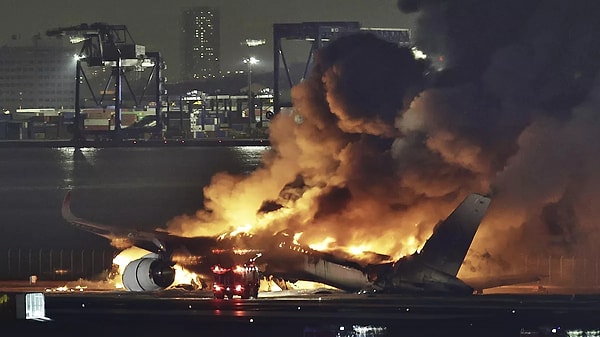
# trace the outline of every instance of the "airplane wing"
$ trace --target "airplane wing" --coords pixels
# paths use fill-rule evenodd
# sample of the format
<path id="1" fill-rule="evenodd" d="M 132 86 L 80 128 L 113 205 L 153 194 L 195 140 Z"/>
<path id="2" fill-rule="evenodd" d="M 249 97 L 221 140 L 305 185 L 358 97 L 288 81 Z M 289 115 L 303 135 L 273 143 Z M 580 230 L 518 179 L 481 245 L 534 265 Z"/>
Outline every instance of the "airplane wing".
<path id="1" fill-rule="evenodd" d="M 78 228 L 95 234 L 111 240 L 111 244 L 118 248 L 122 249 L 134 246 L 144 249 L 153 253 L 136 260 L 129 262 L 124 271 L 122 277 L 125 288 L 131 291 L 153 291 L 166 288 L 174 282 L 175 271 L 172 265 L 179 264 L 199 274 L 206 275 L 211 274 L 211 267 L 217 264 L 231 264 L 244 257 L 240 257 L 235 252 L 234 241 L 220 240 L 216 237 L 183 237 L 156 230 L 152 231 L 138 230 L 106 225 L 80 218 L 74 215 L 71 210 L 71 191 L 69 191 L 64 198 L 62 206 L 62 215 L 64 219 Z"/>
<path id="2" fill-rule="evenodd" d="M 99 224 L 86 220 L 80 218 L 76 216 L 72 213 L 70 208 L 71 200 L 71 191 L 68 191 L 64 198 L 61 211 L 64 219 L 75 226 L 81 229 L 88 231 L 106 238 L 110 240 L 117 237 L 116 228 L 104 225 Z"/>
<path id="3" fill-rule="evenodd" d="M 64 219 L 76 227 L 103 237 L 110 240 L 112 244 L 118 248 L 124 248 L 135 246 L 149 251 L 154 253 L 170 255 L 175 251 L 183 251 L 186 255 L 195 256 L 200 256 L 209 254 L 214 247 L 218 246 L 217 238 L 211 237 L 183 237 L 171 234 L 161 231 L 147 231 L 106 225 L 80 218 L 74 215 L 71 210 L 71 191 L 68 191 L 63 201 L 62 208 L 62 215 Z"/>

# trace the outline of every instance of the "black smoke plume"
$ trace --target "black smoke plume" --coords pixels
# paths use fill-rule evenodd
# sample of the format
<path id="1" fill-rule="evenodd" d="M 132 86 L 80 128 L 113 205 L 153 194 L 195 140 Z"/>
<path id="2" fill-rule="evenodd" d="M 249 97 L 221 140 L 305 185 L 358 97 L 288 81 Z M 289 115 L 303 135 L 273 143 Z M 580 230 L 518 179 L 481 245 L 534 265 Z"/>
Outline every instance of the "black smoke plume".
<path id="1" fill-rule="evenodd" d="M 469 192 L 493 193 L 492 206 L 477 235 L 470 256 L 469 271 L 509 269 L 521 254 L 590 253 L 597 240 L 600 194 L 600 144 L 595 138 L 600 130 L 598 69 L 600 65 L 600 20 L 596 20 L 600 2 L 591 1 L 525 0 L 482 1 L 400 0 L 398 8 L 420 14 L 419 27 L 414 33 L 415 46 L 429 54 L 433 71 L 422 61 L 416 61 L 410 49 L 399 47 L 368 34 L 357 34 L 337 39 L 318 52 L 311 76 L 292 90 L 294 111 L 277 114 L 270 127 L 271 151 L 265 154 L 263 166 L 248 176 L 216 175 L 205 189 L 205 206 L 193 216 L 176 217 L 169 226 L 189 235 L 245 230 L 268 236 L 283 230 L 302 234 L 301 242 L 319 244 L 325 249 L 371 250 L 396 257 L 412 252 L 423 244 L 436 222 L 445 217 Z"/>
<path id="2" fill-rule="evenodd" d="M 397 5 L 402 11 L 419 13 L 418 27 L 414 33 L 416 46 L 438 61 L 439 70 L 431 88 L 425 90 L 414 103 L 417 122 L 409 120 L 410 110 L 403 116 L 409 129 L 430 140 L 433 134 L 442 133 L 459 147 L 464 144 L 477 147 L 484 153 L 488 184 L 494 192 L 494 200 L 488 217 L 475 240 L 476 249 L 508 260 L 522 254 L 590 254 L 598 237 L 597 212 L 592 205 L 600 203 L 600 194 L 597 189 L 600 179 L 595 136 L 600 129 L 598 117 L 600 88 L 598 84 L 598 71 L 600 67 L 600 23 L 596 18 L 600 5 L 598 1 L 520 0 L 486 1 L 400 0 Z"/>

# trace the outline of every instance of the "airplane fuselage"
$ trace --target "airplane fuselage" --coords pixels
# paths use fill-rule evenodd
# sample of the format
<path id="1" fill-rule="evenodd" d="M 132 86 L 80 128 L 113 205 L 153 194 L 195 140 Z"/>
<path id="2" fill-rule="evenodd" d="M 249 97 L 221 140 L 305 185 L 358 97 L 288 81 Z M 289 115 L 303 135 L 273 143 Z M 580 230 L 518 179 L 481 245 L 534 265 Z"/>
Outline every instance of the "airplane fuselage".
<path id="1" fill-rule="evenodd" d="M 125 230 L 112 226 L 107 226 L 76 217 L 70 212 L 70 191 L 63 200 L 62 215 L 68 221 L 78 227 L 116 242 L 139 247 L 151 251 L 155 255 L 130 262 L 135 266 L 145 266 L 147 270 L 140 274 L 137 268 L 130 268 L 127 275 L 134 284 L 142 285 L 138 291 L 148 291 L 164 288 L 165 274 L 170 280 L 171 266 L 177 263 L 200 274 L 208 275 L 213 265 L 232 265 L 242 263 L 252 259 L 264 274 L 277 276 L 289 280 L 297 279 L 319 282 L 350 291 L 372 289 L 393 292 L 408 292 L 462 294 L 472 293 L 473 289 L 460 280 L 456 276 L 481 220 L 489 206 L 490 198 L 472 193 L 442 222 L 437 225 L 422 251 L 396 261 L 365 266 L 336 254 L 317 251 L 295 243 L 292 236 L 283 233 L 269 238 L 239 235 L 234 237 L 182 237 L 162 231 L 147 231 Z"/>

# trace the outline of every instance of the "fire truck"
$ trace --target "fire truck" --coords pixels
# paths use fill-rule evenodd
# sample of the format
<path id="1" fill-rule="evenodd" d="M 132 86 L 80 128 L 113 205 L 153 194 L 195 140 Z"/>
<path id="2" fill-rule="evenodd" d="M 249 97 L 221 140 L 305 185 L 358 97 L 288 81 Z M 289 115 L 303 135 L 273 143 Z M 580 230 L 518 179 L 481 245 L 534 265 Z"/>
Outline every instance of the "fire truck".
<path id="1" fill-rule="evenodd" d="M 219 265 L 212 266 L 212 270 L 214 277 L 213 292 L 216 299 L 224 299 L 226 295 L 231 300 L 235 294 L 244 299 L 248 299 L 251 297 L 257 298 L 260 282 L 259 270 L 254 264 L 246 264 L 244 265 L 237 265 L 230 268 L 225 268 Z"/>

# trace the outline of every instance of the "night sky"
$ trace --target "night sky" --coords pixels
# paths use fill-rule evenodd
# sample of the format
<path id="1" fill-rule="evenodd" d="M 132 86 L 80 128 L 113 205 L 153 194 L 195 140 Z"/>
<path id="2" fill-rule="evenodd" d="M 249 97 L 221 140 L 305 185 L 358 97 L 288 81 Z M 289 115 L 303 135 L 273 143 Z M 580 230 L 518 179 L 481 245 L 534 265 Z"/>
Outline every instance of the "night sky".
<path id="1" fill-rule="evenodd" d="M 211 1 L 174 0 L 167 3 L 145 0 L 128 0 L 122 1 L 108 0 L 98 1 L 84 0 L 80 1 L 54 0 L 50 2 L 41 0 L 4 0 L 2 12 L 0 16 L 0 46 L 10 42 L 13 35 L 20 35 L 23 41 L 38 33 L 44 34 L 47 29 L 76 25 L 83 23 L 105 22 L 111 24 L 125 24 L 136 43 L 144 45 L 151 51 L 160 51 L 167 60 L 168 66 L 167 75 L 174 80 L 179 74 L 180 57 L 179 52 L 181 8 L 200 6 L 218 7 L 221 12 L 222 70 L 244 69 L 242 60 L 249 52 L 239 44 L 247 38 L 264 38 L 268 41 L 267 45 L 255 49 L 251 52 L 264 61 L 261 66 L 257 66 L 256 71 L 272 69 L 272 24 L 277 23 L 313 21 L 360 21 L 363 27 L 412 28 L 416 15 L 402 13 L 398 8 L 395 0 L 320 0 L 290 1 L 260 0 L 247 1 L 241 0 Z M 308 50 L 300 55 L 286 55 L 290 60 L 305 61 Z"/>

